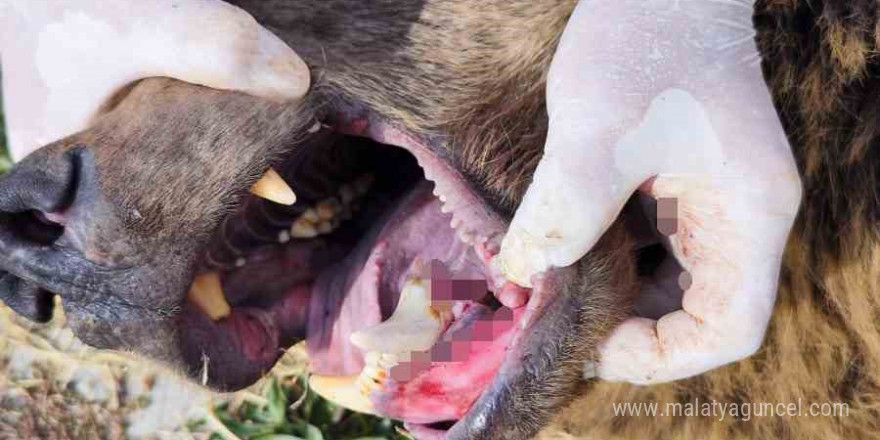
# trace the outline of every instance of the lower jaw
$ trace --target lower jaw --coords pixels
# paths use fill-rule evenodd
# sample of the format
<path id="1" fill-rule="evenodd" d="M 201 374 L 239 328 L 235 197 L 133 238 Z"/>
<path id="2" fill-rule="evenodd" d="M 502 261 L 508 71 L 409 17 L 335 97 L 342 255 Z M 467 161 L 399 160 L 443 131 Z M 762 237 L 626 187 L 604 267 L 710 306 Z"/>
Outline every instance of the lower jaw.
<path id="1" fill-rule="evenodd" d="M 428 351 L 407 353 L 411 359 L 385 371 L 387 378 L 382 385 L 365 394 L 372 406 L 371 412 L 411 423 L 427 425 L 461 419 L 494 378 L 519 327 L 525 308 L 489 307 L 477 301 L 482 297 L 467 295 L 467 286 L 483 284 L 482 294 L 489 295 L 487 288 L 491 284 L 487 256 L 478 254 L 475 249 L 450 235 L 446 248 L 426 240 L 418 250 L 393 245 L 382 240 L 397 226 L 393 217 L 374 239 L 365 239 L 349 258 L 359 263 L 340 263 L 362 268 L 358 276 L 350 280 L 319 277 L 312 292 L 309 318 L 308 347 L 311 372 L 318 375 L 339 377 L 359 374 L 364 368 L 364 353 L 349 341 L 349 336 L 356 331 L 371 327 L 389 318 L 390 310 L 383 308 L 379 300 L 383 293 L 396 305 L 398 296 L 387 292 L 397 292 L 413 270 L 413 260 L 457 266 L 456 281 L 443 276 L 430 278 L 431 292 L 444 292 L 454 298 L 435 295 L 437 301 L 454 304 L 456 318 Z M 440 228 L 449 228 L 450 217 L 441 213 L 438 201 L 418 186 L 401 201 L 397 210 L 407 214 L 406 223 L 418 223 L 427 211 L 431 225 L 423 231 L 424 235 L 437 235 Z M 462 252 L 467 254 L 450 262 L 438 263 L 444 255 L 458 255 Z M 333 283 L 343 283 L 346 288 L 332 289 Z M 480 266 L 479 270 L 461 268 L 471 264 Z M 389 339 L 398 335 L 388 334 Z"/>

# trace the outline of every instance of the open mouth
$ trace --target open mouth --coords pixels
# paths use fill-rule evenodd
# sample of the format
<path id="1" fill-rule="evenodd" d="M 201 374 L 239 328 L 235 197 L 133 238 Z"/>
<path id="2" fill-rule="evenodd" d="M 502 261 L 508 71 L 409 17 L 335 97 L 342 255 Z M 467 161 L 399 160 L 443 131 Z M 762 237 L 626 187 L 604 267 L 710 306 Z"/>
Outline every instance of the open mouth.
<path id="1" fill-rule="evenodd" d="M 440 436 L 464 416 L 489 387 L 541 302 L 541 284 L 532 291 L 505 281 L 491 266 L 507 224 L 468 186 L 464 178 L 428 148 L 385 124 L 364 122 L 315 126 L 310 140 L 278 161 L 252 192 L 225 220 L 208 246 L 189 295 L 181 335 L 186 361 L 211 385 L 226 389 L 242 388 L 262 377 L 288 347 L 305 338 L 309 351 L 312 389 L 347 408 L 402 420 L 421 437 Z"/>

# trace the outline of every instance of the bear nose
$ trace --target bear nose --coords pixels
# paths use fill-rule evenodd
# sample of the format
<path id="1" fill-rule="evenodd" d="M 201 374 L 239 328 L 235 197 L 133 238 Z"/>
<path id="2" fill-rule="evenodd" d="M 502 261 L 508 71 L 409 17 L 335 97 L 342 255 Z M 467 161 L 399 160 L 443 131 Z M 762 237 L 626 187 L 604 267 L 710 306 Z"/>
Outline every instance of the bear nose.
<path id="1" fill-rule="evenodd" d="M 83 168 L 92 162 L 84 159 L 81 151 L 76 149 L 55 153 L 48 147 L 33 154 L 18 164 L 7 174 L 0 178 L 0 241 L 3 245 L 3 251 L 7 256 L 17 253 L 28 255 L 28 250 L 50 246 L 62 236 L 64 229 L 62 221 L 65 212 L 71 205 L 77 193 Z M 0 266 L 0 300 L 17 313 L 35 322 L 47 322 L 52 316 L 55 295 L 20 273 L 12 274 Z"/>
<path id="2" fill-rule="evenodd" d="M 0 271 L 0 300 L 17 313 L 32 321 L 39 323 L 46 323 L 52 318 L 54 306 L 54 294 L 41 288 L 33 283 L 2 271 Z"/>
<path id="3" fill-rule="evenodd" d="M 7 175 L 0 177 L 0 234 L 22 244 L 41 245 L 49 245 L 59 238 L 63 232 L 64 211 L 70 206 L 77 192 L 82 168 L 88 161 L 84 161 L 80 150 L 74 149 L 58 154 L 47 148 L 33 154 L 14 167 Z"/>

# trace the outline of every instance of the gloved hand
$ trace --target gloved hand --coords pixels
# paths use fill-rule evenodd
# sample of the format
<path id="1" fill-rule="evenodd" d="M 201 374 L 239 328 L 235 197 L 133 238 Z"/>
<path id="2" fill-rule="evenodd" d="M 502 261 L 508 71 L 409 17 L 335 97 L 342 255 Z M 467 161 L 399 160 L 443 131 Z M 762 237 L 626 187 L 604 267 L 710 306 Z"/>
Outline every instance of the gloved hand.
<path id="1" fill-rule="evenodd" d="M 310 75 L 307 66 L 286 44 L 261 26 L 245 11 L 219 0 L 5 0 L 0 3 L 0 58 L 3 70 L 3 88 L 11 153 L 17 160 L 39 147 L 82 129 L 111 95 L 131 82 L 150 76 L 165 76 L 215 88 L 235 90 L 273 99 L 299 99 L 309 88 Z"/>
<path id="2" fill-rule="evenodd" d="M 687 273 L 678 276 L 682 283 L 659 283 L 646 286 L 642 295 L 674 296 L 668 285 L 683 284 L 682 308 L 657 320 L 634 317 L 622 324 L 600 348 L 596 374 L 603 379 L 646 384 L 686 378 L 750 355 L 759 348 L 773 308 L 783 250 L 801 199 L 800 183 L 793 157 L 762 77 L 751 18 L 751 0 L 583 0 L 570 20 L 551 67 L 547 91 L 550 131 L 541 163 L 505 239 L 497 262 L 508 278 L 526 286 L 538 271 L 573 264 L 590 250 L 636 190 L 658 200 L 660 230 L 666 229 L 668 249 Z"/>

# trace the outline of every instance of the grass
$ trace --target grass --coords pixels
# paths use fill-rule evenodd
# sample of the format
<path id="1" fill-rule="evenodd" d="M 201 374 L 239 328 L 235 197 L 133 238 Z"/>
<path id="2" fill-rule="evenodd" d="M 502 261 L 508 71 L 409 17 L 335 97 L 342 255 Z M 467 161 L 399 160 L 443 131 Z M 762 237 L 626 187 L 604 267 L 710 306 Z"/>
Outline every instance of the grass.
<path id="1" fill-rule="evenodd" d="M 406 440 L 410 438 L 401 430 L 400 425 L 390 420 L 357 413 L 340 408 L 307 389 L 307 377 L 300 375 L 284 379 L 276 378 L 269 381 L 262 394 L 238 404 L 226 403 L 213 408 L 213 416 L 223 426 L 218 429 L 211 429 L 210 440 Z M 8 152 L 2 106 L 2 95 L 0 95 L 0 176 L 13 166 Z M 198 422 L 189 429 L 201 430 Z"/>
<path id="2" fill-rule="evenodd" d="M 8 153 L 6 139 L 5 130 L 5 126 L 2 103 L 2 95 L 0 95 L 0 174 L 2 174 L 9 170 L 12 163 Z"/>
<path id="3" fill-rule="evenodd" d="M 209 440 L 410 440 L 409 436 L 394 422 L 346 410 L 333 404 L 308 390 L 306 375 L 298 375 L 284 379 L 274 378 L 267 382 L 261 395 L 244 401 L 239 404 L 225 403 L 213 409 L 213 415 L 223 425 L 223 429 L 216 430 Z M 189 428 L 199 430 L 199 422 Z"/>

